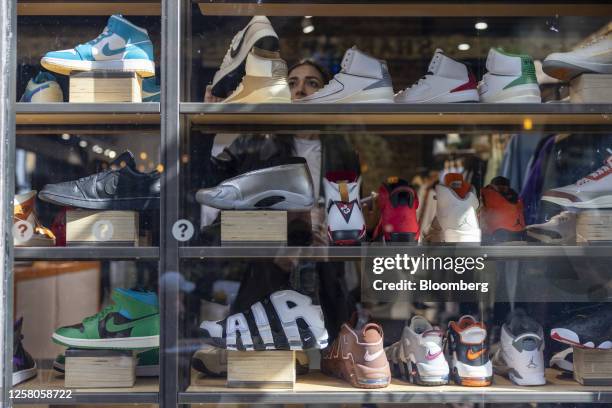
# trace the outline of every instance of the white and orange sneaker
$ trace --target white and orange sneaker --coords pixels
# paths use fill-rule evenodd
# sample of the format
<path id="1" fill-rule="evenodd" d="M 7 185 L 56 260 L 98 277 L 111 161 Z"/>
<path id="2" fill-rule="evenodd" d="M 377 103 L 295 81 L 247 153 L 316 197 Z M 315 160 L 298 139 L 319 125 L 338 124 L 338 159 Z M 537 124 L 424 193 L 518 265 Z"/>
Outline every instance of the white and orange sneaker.
<path id="1" fill-rule="evenodd" d="M 543 194 L 542 200 L 557 204 L 566 208 L 587 209 L 593 209 L 612 208 L 612 149 L 607 150 L 611 154 L 600 168 L 575 183 L 570 185 L 549 190 Z"/>
<path id="2" fill-rule="evenodd" d="M 36 191 L 30 191 L 30 192 L 14 196 L 14 224 L 23 223 L 23 228 L 17 228 L 20 233 L 13 236 L 14 246 L 55 246 L 55 237 L 51 230 L 41 225 L 36 215 L 35 210 Z"/>
<path id="3" fill-rule="evenodd" d="M 451 376 L 458 385 L 469 386 L 489 386 L 492 382 L 493 373 L 492 364 L 489 358 L 489 354 L 486 328 L 484 324 L 476 321 L 474 317 L 467 315 L 460 318 L 457 322 L 451 321 L 449 325 L 447 342 L 451 372 Z"/>
<path id="4" fill-rule="evenodd" d="M 479 243 L 481 240 L 481 232 L 478 221 L 477 212 L 479 205 L 479 200 L 473 187 L 463 179 L 462 175 L 458 173 L 449 173 L 445 175 L 443 183 L 440 183 L 435 186 L 436 198 L 436 216 L 424 241 L 429 242 L 470 243 Z"/>
<path id="5" fill-rule="evenodd" d="M 364 239 L 366 232 L 366 226 L 360 203 L 360 191 L 361 179 L 354 171 L 338 171 L 334 172 L 328 172 L 323 181 L 324 190 L 325 194 L 329 242 L 334 245 L 356 245 Z"/>

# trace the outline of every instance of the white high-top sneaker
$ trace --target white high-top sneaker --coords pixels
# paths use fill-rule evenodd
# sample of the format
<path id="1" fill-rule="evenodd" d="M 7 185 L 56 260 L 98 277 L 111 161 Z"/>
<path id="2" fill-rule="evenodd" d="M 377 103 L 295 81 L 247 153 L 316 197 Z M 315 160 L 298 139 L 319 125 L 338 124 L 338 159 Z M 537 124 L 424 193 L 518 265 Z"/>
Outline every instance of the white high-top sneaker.
<path id="1" fill-rule="evenodd" d="M 584 46 L 573 51 L 554 53 L 547 56 L 543 62 L 543 69 L 545 73 L 555 78 L 567 81 L 583 73 L 589 73 L 612 74 L 612 34 L 599 37 Z"/>
<path id="2" fill-rule="evenodd" d="M 323 182 L 326 201 L 328 231 L 328 235 L 331 243 L 337 245 L 352 245 L 358 243 L 365 237 L 366 229 L 364 217 L 361 208 L 359 195 L 361 180 L 354 171 L 339 171 L 337 172 L 328 172 Z"/>
<path id="3" fill-rule="evenodd" d="M 445 55 L 441 49 L 436 49 L 433 57 L 429 65 L 427 74 L 410 87 L 398 93 L 395 97 L 395 103 L 442 103 L 465 102 L 476 102 L 480 101 L 477 89 L 477 83 L 475 78 L 466 65 Z"/>
<path id="4" fill-rule="evenodd" d="M 393 89 L 386 62 L 379 60 L 360 51 L 355 46 L 346 51 L 341 64 L 342 69 L 324 87 L 313 94 L 295 101 L 293 103 L 393 103 Z"/>
<path id="5" fill-rule="evenodd" d="M 540 89 L 538 85 L 533 61 L 529 55 L 518 55 L 506 53 L 498 49 L 491 48 L 488 55 L 486 63 L 487 72 L 478 86 L 481 102 L 492 103 L 541 103 L 541 98 Z"/>
<path id="6" fill-rule="evenodd" d="M 245 75 L 242 79 L 242 81 L 231 95 L 222 102 L 227 103 L 287 103 L 291 102 L 291 95 L 287 80 L 287 67 L 286 62 L 279 57 L 278 53 L 265 51 L 254 48 L 249 54 L 246 60 Z"/>
<path id="7" fill-rule="evenodd" d="M 565 211 L 562 212 L 550 218 L 547 222 L 540 224 L 533 224 L 526 227 L 528 237 L 544 243 L 553 243 L 576 244 L 576 213 Z"/>
<path id="8" fill-rule="evenodd" d="M 15 246 L 54 246 L 56 241 L 54 234 L 47 228 L 41 225 L 36 215 L 35 208 L 35 204 L 37 191 L 31 191 L 20 195 L 15 195 L 14 200 L 14 216 L 13 218 L 14 224 L 21 223 L 22 227 L 16 227 L 20 234 L 14 231 L 13 241 Z"/>
<path id="9" fill-rule="evenodd" d="M 554 203 L 567 208 L 591 209 L 612 208 L 612 155 L 607 158 L 602 167 L 573 184 L 549 190 L 543 194 L 542 200 Z M 608 149 L 611 154 L 612 152 Z"/>
<path id="10" fill-rule="evenodd" d="M 479 227 L 477 215 L 477 210 L 479 206 L 479 201 L 474 189 L 470 184 L 465 182 L 460 174 L 456 173 L 450 173 L 445 176 L 444 183 L 440 183 L 435 186 L 437 207 L 436 210 L 436 217 L 432 225 L 431 236 L 436 237 L 428 242 L 449 242 L 453 243 L 462 242 L 481 242 L 481 231 Z M 439 232 L 435 230 L 439 228 Z"/>

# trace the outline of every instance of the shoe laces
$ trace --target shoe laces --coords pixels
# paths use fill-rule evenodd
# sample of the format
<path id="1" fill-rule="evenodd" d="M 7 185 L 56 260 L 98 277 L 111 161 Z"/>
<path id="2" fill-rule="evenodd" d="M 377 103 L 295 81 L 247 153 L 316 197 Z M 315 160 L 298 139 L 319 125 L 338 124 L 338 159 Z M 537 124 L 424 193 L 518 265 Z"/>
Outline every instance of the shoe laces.
<path id="1" fill-rule="evenodd" d="M 607 33 L 606 35 L 600 35 L 593 38 L 586 43 L 578 47 L 580 49 L 586 48 L 590 46 L 594 45 L 602 41 L 608 37 Z"/>
<path id="2" fill-rule="evenodd" d="M 98 320 L 102 317 L 103 317 L 113 310 L 115 306 L 114 304 L 110 304 L 94 315 L 87 317 L 83 320 L 84 323 L 90 321 L 94 320 Z"/>
<path id="3" fill-rule="evenodd" d="M 85 44 L 90 45 L 94 45 L 106 38 L 111 36 L 113 34 L 109 31 L 108 27 L 105 27 L 103 31 L 97 37 L 92 40 L 89 41 Z"/>

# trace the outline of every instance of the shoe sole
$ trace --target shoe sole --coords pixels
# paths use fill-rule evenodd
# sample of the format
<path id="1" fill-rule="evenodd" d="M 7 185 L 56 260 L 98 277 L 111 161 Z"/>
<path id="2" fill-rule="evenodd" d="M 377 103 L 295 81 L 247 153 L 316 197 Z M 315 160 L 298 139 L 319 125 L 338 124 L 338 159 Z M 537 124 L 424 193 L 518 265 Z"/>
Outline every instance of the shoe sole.
<path id="1" fill-rule="evenodd" d="M 299 100 L 299 99 L 294 101 L 294 103 L 320 104 L 337 103 L 395 103 L 394 98 L 393 89 L 389 87 L 383 87 L 367 90 L 361 90 L 337 99 L 328 99 L 333 98 L 337 95 L 331 95 L 327 98 Z"/>
<path id="2" fill-rule="evenodd" d="M 264 23 L 255 23 L 244 33 L 243 42 L 237 55 L 229 65 L 223 68 L 218 71 L 219 75 L 214 76 L 218 79 L 213 79 L 211 93 L 215 96 L 225 98 L 239 85 L 245 73 L 246 59 L 253 46 L 266 51 L 274 52 L 279 50 L 279 40 L 276 33 L 270 24 Z M 249 36 L 252 28 L 257 25 L 265 26 Z"/>
<path id="3" fill-rule="evenodd" d="M 37 368 L 35 363 L 34 367 L 12 373 L 12 386 L 14 386 L 30 379 L 36 376 L 37 374 Z"/>
<path id="4" fill-rule="evenodd" d="M 301 211 L 311 209 L 314 204 L 314 197 L 304 195 L 284 190 L 270 190 L 255 194 L 243 200 L 227 202 L 223 200 L 217 200 L 209 197 L 205 190 L 201 190 L 196 193 L 196 201 L 201 204 L 224 210 L 249 210 L 270 209 L 292 211 Z"/>
<path id="5" fill-rule="evenodd" d="M 61 206 L 66 206 L 86 209 L 103 210 L 146 210 L 159 208 L 159 197 L 127 198 L 107 199 L 101 200 L 81 199 L 53 194 L 43 190 L 39 194 L 39 198 L 44 201 Z"/>
<path id="6" fill-rule="evenodd" d="M 404 104 L 408 104 L 415 103 L 419 104 L 426 103 L 430 103 L 434 104 L 439 103 L 469 103 L 480 102 L 480 97 L 476 89 L 471 89 L 473 90 L 469 90 L 454 92 L 446 92 L 442 94 L 437 95 L 428 99 L 416 101 L 403 101 L 399 98 L 395 99 L 395 103 Z"/>
<path id="7" fill-rule="evenodd" d="M 67 60 L 56 58 L 43 57 L 41 60 L 41 65 L 48 70 L 63 75 L 69 75 L 74 71 L 101 71 L 124 72 L 134 72 L 144 78 L 155 76 L 155 65 L 153 61 L 141 59 L 125 60 L 95 61 L 85 61 Z"/>
<path id="8" fill-rule="evenodd" d="M 593 342 L 584 343 L 580 343 L 579 336 L 570 330 L 561 328 L 553 328 L 550 335 L 553 340 L 575 347 L 585 349 L 596 349 L 607 350 L 612 349 L 612 339 L 605 341 L 598 346 L 592 345 L 586 345 Z M 567 337 L 570 333 L 575 335 L 575 337 L 578 341 L 573 340 Z M 604 343 L 608 347 L 601 347 Z M 566 333 L 566 335 L 563 334 Z"/>
<path id="9" fill-rule="evenodd" d="M 591 63 L 584 61 L 573 61 L 552 60 L 545 60 L 542 64 L 542 68 L 545 73 L 550 76 L 564 81 L 568 81 L 576 77 L 581 74 L 585 73 L 612 74 L 612 64 L 607 64 Z"/>
<path id="10" fill-rule="evenodd" d="M 335 231 L 328 231 L 328 235 L 331 245 L 338 246 L 351 246 L 360 245 L 362 241 L 365 236 L 365 230 L 362 231 L 358 230 L 339 230 Z"/>
<path id="11" fill-rule="evenodd" d="M 66 337 L 55 333 L 51 336 L 53 341 L 58 344 L 70 347 L 87 349 L 92 348 L 99 349 L 103 348 L 112 349 L 138 349 L 155 348 L 159 347 L 159 335 L 153 336 L 119 338 L 107 339 L 79 339 Z"/>
<path id="12" fill-rule="evenodd" d="M 551 196 L 543 195 L 542 200 L 556 204 L 566 208 L 589 209 L 595 209 L 612 208 L 612 195 L 604 195 L 593 199 L 588 201 L 571 201 L 570 199 L 563 197 Z"/>
<path id="13" fill-rule="evenodd" d="M 391 377 L 384 377 L 369 379 L 358 378 L 357 374 L 352 370 L 351 372 L 347 372 L 344 363 L 339 367 L 332 369 L 331 367 L 327 367 L 322 364 L 321 371 L 328 376 L 339 378 L 351 384 L 353 388 L 372 389 L 385 388 L 391 383 Z"/>
<path id="14" fill-rule="evenodd" d="M 487 97 L 486 94 L 481 95 L 481 102 L 490 103 L 541 103 L 541 95 L 539 87 L 537 84 L 527 84 L 525 85 L 518 85 L 508 89 L 503 89 L 496 94 L 492 96 Z"/>
<path id="15" fill-rule="evenodd" d="M 227 375 L 227 368 L 223 371 L 218 372 L 212 371 L 210 370 L 202 360 L 196 358 L 192 358 L 191 363 L 193 368 L 197 371 L 206 375 L 207 376 L 215 378 L 226 377 Z"/>
<path id="16" fill-rule="evenodd" d="M 411 362 L 407 363 L 402 362 L 401 364 L 404 365 L 404 369 L 407 374 L 407 380 L 411 383 L 424 386 L 434 386 L 447 385 L 449 382 L 449 374 L 443 375 L 427 376 L 423 376 L 419 373 L 418 368 L 414 367 Z"/>
<path id="17" fill-rule="evenodd" d="M 550 244 L 557 244 L 562 243 L 567 241 L 556 231 L 544 229 L 545 228 L 531 227 L 526 228 L 528 238 L 535 240 L 535 241 Z"/>
<path id="18" fill-rule="evenodd" d="M 223 103 L 291 103 L 291 95 L 289 87 L 284 77 L 282 80 L 275 79 L 261 80 L 261 88 L 248 90 L 244 89 L 237 95 L 232 95 L 222 102 Z"/>

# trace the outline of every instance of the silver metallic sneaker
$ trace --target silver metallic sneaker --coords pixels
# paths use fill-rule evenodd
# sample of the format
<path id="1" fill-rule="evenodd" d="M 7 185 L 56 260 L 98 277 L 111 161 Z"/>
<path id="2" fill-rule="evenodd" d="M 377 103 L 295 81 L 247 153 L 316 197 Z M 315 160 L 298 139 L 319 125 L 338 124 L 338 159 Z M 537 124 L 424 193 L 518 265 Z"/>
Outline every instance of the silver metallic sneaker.
<path id="1" fill-rule="evenodd" d="M 294 211 L 301 211 L 310 209 L 315 202 L 313 181 L 305 159 L 298 157 L 290 159 L 284 164 L 252 171 L 224 181 L 215 187 L 198 190 L 196 194 L 196 199 L 200 204 L 224 210 L 239 210 L 270 209 Z"/>

